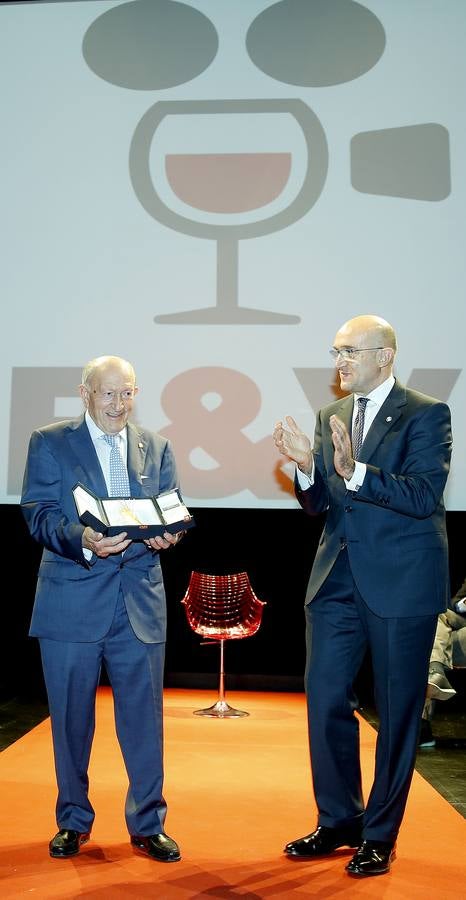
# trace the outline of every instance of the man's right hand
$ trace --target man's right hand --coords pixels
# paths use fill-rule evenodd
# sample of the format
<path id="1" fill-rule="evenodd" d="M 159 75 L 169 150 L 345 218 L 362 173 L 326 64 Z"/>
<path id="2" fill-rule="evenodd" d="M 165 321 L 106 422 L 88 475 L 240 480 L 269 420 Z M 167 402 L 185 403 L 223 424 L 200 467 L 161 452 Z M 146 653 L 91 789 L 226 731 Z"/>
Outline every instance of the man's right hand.
<path id="1" fill-rule="evenodd" d="M 308 437 L 299 427 L 295 421 L 290 415 L 285 417 L 286 427 L 281 421 L 276 423 L 273 434 L 273 438 L 276 446 L 279 451 L 297 464 L 304 473 L 310 476 L 313 470 L 313 457 L 311 444 Z"/>
<path id="2" fill-rule="evenodd" d="M 89 550 L 96 555 L 100 557 L 105 558 L 110 555 L 120 553 L 127 549 L 132 540 L 126 538 L 126 532 L 122 532 L 116 535 L 110 536 L 105 536 L 101 533 L 95 531 L 88 526 L 83 530 L 82 543 L 83 548 Z"/>

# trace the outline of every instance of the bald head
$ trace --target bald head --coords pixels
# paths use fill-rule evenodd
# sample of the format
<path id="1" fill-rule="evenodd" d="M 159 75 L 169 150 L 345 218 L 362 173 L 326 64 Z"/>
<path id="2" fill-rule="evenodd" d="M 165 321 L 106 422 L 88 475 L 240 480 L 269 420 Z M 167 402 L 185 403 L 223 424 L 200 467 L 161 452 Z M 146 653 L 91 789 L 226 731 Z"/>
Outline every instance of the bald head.
<path id="1" fill-rule="evenodd" d="M 338 331 L 334 343 L 334 349 L 340 352 L 336 356 L 336 366 L 340 379 L 340 384 L 343 390 L 363 394 L 369 393 L 391 376 L 397 347 L 394 329 L 385 319 L 374 315 L 360 315 L 345 322 Z"/>
<path id="2" fill-rule="evenodd" d="M 397 347 L 395 331 L 391 325 L 384 319 L 375 315 L 366 314 L 355 317 L 344 323 L 339 331 L 339 335 L 349 334 L 356 336 L 363 341 L 367 341 L 366 346 L 389 348 L 396 352 Z"/>

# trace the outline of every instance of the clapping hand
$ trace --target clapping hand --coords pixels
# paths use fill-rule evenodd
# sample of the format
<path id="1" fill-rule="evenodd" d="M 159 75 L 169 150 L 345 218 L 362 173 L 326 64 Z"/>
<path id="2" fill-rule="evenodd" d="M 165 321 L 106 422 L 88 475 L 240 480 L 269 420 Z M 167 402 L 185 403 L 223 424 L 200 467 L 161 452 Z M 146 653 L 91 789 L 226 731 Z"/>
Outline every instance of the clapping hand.
<path id="1" fill-rule="evenodd" d="M 290 415 L 285 417 L 286 426 L 280 421 L 276 423 L 273 434 L 273 438 L 276 446 L 279 451 L 297 464 L 301 470 L 307 474 L 311 474 L 313 467 L 313 459 L 311 443 L 308 437 L 299 427 L 295 421 Z"/>

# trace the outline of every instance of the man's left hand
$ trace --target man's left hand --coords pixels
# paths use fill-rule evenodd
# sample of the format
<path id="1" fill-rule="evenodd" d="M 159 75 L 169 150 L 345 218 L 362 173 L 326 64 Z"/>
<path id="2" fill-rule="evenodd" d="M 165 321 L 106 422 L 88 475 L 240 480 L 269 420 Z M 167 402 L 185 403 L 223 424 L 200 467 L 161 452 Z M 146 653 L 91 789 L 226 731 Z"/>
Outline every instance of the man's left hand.
<path id="1" fill-rule="evenodd" d="M 161 535 L 144 540 L 147 547 L 153 550 L 158 551 L 174 546 L 181 540 L 185 533 L 185 531 L 181 531 L 175 534 L 166 531 Z"/>
<path id="2" fill-rule="evenodd" d="M 348 482 L 353 475 L 355 468 L 355 462 L 352 456 L 352 446 L 350 437 L 346 426 L 338 416 L 332 415 L 329 420 L 331 429 L 331 434 L 334 447 L 334 464 L 336 472 Z"/>

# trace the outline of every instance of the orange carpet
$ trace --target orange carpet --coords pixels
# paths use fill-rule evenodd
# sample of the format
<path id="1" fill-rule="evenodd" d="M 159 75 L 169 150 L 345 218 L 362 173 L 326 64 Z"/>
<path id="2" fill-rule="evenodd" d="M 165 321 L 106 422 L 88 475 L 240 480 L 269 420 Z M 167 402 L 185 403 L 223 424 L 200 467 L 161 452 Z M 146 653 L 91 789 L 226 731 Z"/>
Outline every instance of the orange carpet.
<path id="1" fill-rule="evenodd" d="M 398 857 L 389 875 L 363 880 L 351 879 L 343 869 L 352 852 L 343 850 L 317 862 L 294 862 L 283 856 L 282 845 L 314 828 L 316 815 L 312 797 L 308 759 L 304 695 L 276 693 L 232 692 L 226 697 L 231 704 L 251 712 L 247 719 L 219 720 L 195 717 L 192 710 L 209 705 L 216 699 L 211 692 L 169 689 L 165 695 L 165 734 L 167 830 L 181 844 L 183 860 L 175 864 L 159 864 L 131 850 L 122 813 L 127 780 L 113 728 L 113 706 L 109 688 L 99 690 L 96 734 L 91 765 L 91 797 L 97 814 L 91 841 L 71 860 L 50 859 L 47 844 L 55 832 L 55 788 L 49 719 L 0 754 L 1 805 L 0 844 L 0 897 L 81 898 L 96 900 L 155 897 L 165 900 L 188 898 L 257 898 L 342 897 L 403 898 L 466 898 L 466 822 L 421 776 L 416 773 L 398 845 Z M 371 781 L 375 732 L 364 720 L 360 725 L 365 785 Z"/>

